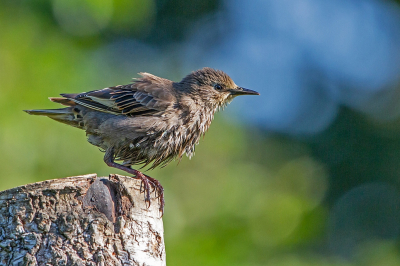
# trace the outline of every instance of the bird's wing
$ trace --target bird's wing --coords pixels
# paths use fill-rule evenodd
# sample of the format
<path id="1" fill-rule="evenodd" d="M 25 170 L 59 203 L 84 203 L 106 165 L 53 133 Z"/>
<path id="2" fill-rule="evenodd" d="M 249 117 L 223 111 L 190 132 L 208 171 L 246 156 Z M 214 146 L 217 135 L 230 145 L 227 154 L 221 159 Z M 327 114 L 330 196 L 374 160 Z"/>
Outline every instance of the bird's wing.
<path id="1" fill-rule="evenodd" d="M 172 86 L 172 82 L 146 73 L 141 73 L 143 77 L 138 79 L 134 83 L 127 85 L 121 85 L 79 94 L 60 94 L 64 97 L 73 101 L 78 104 L 98 111 L 120 115 L 134 116 L 143 115 L 149 115 L 157 113 L 166 109 L 174 103 L 175 98 L 171 92 Z"/>

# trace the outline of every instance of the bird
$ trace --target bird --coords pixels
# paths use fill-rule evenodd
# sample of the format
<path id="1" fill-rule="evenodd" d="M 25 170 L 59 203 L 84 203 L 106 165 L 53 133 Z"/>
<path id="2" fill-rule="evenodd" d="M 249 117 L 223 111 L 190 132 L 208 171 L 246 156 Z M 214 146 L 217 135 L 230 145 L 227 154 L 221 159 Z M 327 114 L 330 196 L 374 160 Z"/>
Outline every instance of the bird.
<path id="1" fill-rule="evenodd" d="M 110 167 L 122 170 L 141 180 L 141 191 L 144 195 L 145 204 L 150 206 L 150 195 L 153 190 L 160 203 L 159 209 L 163 214 L 164 208 L 164 190 L 159 181 L 131 167 L 139 164 L 151 170 L 159 166 L 163 167 L 175 159 L 180 160 L 185 153 L 190 159 L 194 154 L 196 145 L 209 128 L 216 112 L 222 109 L 236 97 L 242 95 L 259 95 L 258 92 L 238 86 L 225 72 L 208 67 L 204 67 L 187 75 L 179 83 L 144 72 L 139 73 L 140 78 L 133 79 L 132 83 L 87 92 L 70 94 L 59 94 L 63 97 L 49 97 L 51 101 L 68 107 L 58 109 L 24 110 L 27 114 L 46 116 L 57 121 L 80 129 L 85 130 L 88 142 L 100 148 L 104 153 L 104 162 Z"/>

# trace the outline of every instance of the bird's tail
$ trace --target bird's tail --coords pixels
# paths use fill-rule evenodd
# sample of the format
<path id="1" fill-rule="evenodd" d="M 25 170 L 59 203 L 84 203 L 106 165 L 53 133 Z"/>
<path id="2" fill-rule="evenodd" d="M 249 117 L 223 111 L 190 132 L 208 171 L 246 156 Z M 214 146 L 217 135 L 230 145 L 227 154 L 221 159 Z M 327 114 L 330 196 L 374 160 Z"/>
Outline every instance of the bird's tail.
<path id="1" fill-rule="evenodd" d="M 67 124 L 75 127 L 82 128 L 83 123 L 79 123 L 83 120 L 82 119 L 81 117 L 76 115 L 77 114 L 73 111 L 73 107 L 69 107 L 65 108 L 57 109 L 33 110 L 23 110 L 29 114 L 33 115 L 37 115 L 46 116 L 59 122 Z"/>

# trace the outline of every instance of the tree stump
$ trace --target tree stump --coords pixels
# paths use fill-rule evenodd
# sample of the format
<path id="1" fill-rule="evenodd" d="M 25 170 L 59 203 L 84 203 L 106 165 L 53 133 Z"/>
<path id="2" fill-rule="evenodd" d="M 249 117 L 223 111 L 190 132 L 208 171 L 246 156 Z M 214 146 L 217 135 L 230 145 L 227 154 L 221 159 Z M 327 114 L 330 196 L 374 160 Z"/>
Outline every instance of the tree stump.
<path id="1" fill-rule="evenodd" d="M 144 201 L 144 195 L 140 192 L 141 186 L 141 181 L 133 178 L 116 175 L 111 175 L 107 177 L 98 177 L 94 174 L 45 181 L 26 185 L 0 192 L 0 265 L 69 265 L 73 266 L 140 265 L 165 265 L 165 251 L 162 220 L 158 200 L 152 192 L 151 205 L 148 209 Z"/>

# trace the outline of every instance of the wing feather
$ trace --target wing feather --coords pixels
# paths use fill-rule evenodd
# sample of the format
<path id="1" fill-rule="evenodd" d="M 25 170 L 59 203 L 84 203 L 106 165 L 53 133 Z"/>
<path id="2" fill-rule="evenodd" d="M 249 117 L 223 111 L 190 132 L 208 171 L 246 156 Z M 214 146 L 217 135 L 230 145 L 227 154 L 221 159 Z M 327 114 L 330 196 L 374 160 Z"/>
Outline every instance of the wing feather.
<path id="1" fill-rule="evenodd" d="M 123 85 L 77 94 L 60 94 L 65 98 L 76 103 L 84 106 L 88 108 L 103 112 L 119 115 L 135 116 L 144 115 L 151 115 L 163 111 L 173 104 L 176 99 L 172 91 L 172 81 L 166 80 L 147 73 L 139 73 L 144 77 L 136 79 L 133 84 Z"/>

